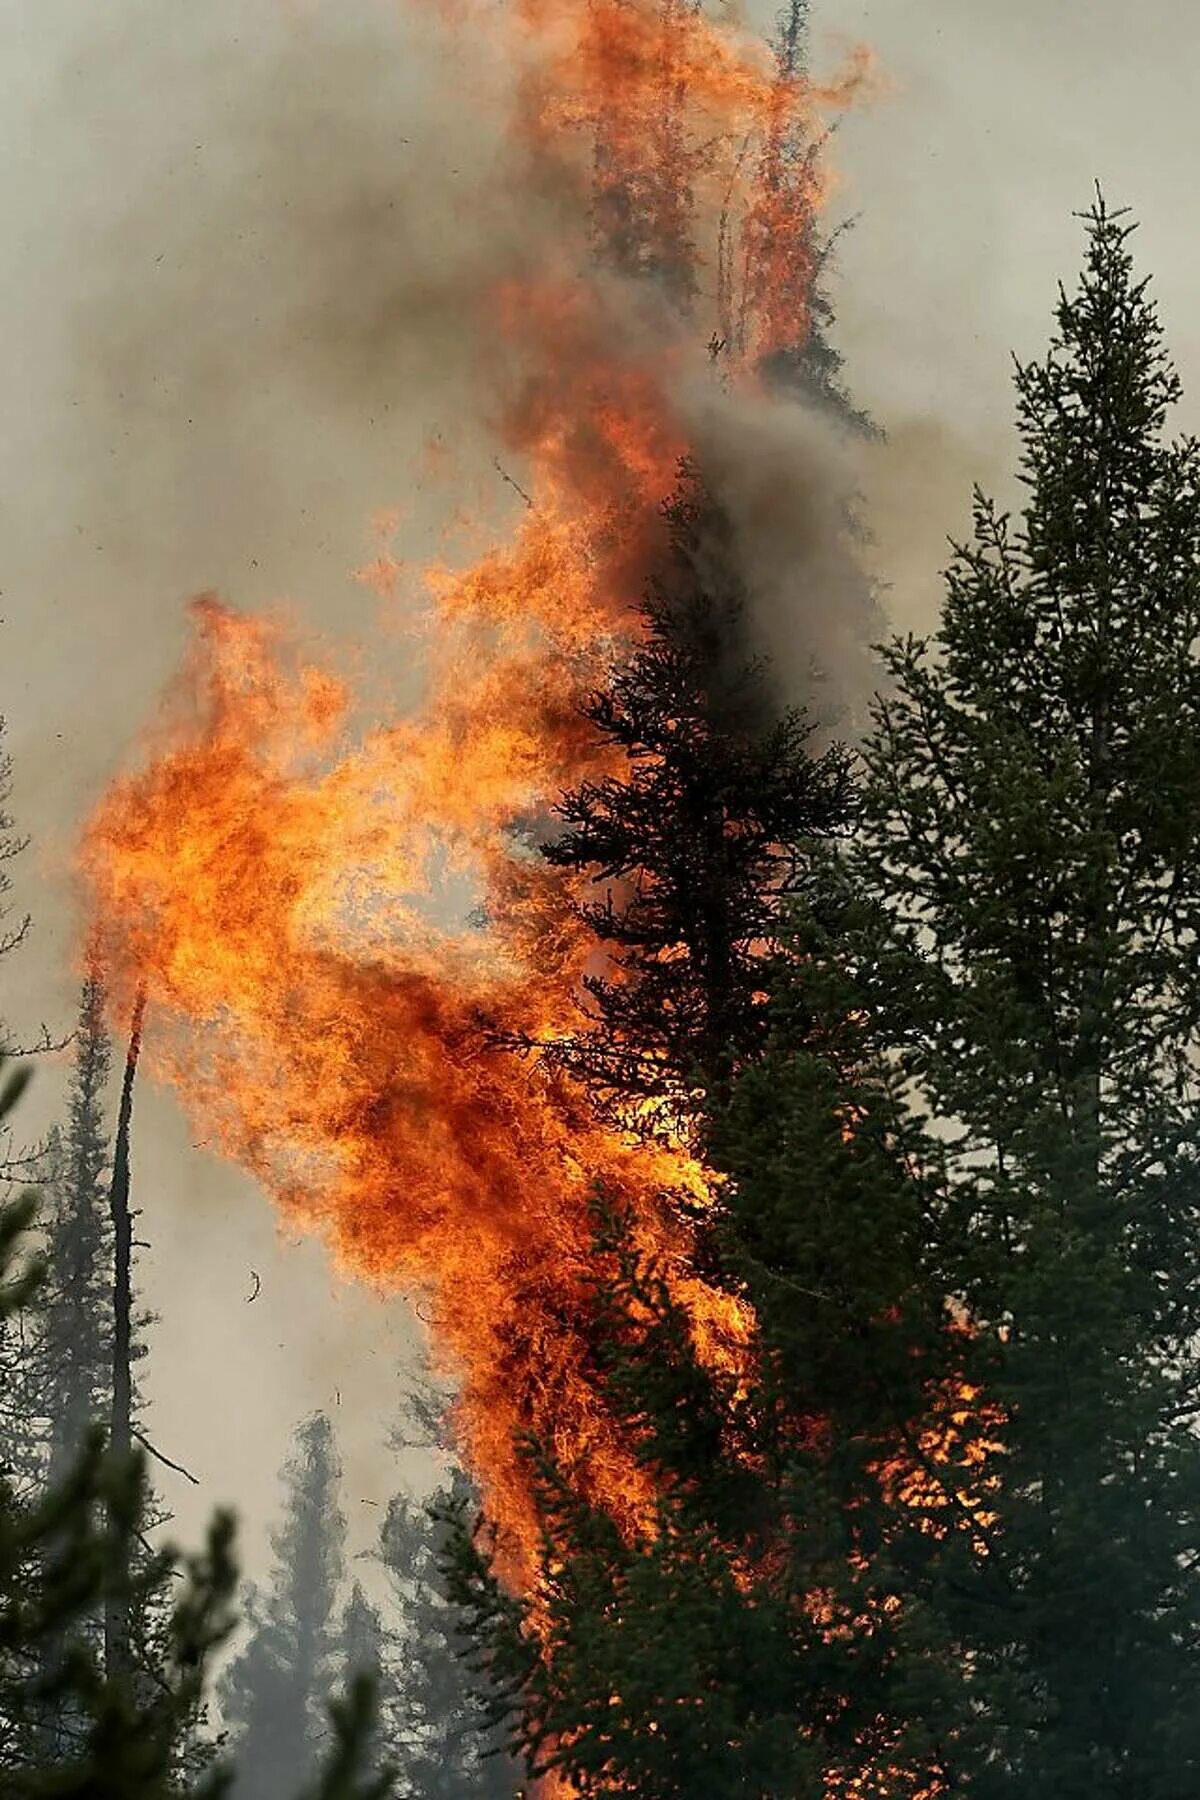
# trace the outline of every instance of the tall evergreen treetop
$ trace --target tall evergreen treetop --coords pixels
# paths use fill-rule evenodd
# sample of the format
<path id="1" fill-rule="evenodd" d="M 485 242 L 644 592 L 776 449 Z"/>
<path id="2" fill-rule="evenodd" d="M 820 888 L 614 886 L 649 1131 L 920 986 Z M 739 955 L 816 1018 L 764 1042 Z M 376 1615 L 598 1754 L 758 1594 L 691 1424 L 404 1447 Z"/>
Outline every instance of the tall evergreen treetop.
<path id="1" fill-rule="evenodd" d="M 1029 1114 L 1029 1099 L 1012 1077 L 1036 1053 L 1042 1095 L 1095 1150 L 1099 1075 L 1104 1077 L 1105 1142 L 1129 1126 L 1164 1058 L 1183 1079 L 1179 1054 L 1197 1027 L 1200 990 L 1192 948 L 1200 925 L 1200 871 L 1195 867 L 1196 815 L 1191 800 L 1200 770 L 1200 508 L 1200 451 L 1193 439 L 1164 443 L 1161 427 L 1179 391 L 1144 284 L 1133 281 L 1126 226 L 1100 204 L 1089 216 L 1088 266 L 1078 295 L 1060 297 L 1057 334 L 1045 363 L 1017 367 L 1023 478 L 1030 495 L 1018 526 L 977 493 L 974 542 L 957 553 L 935 654 L 911 639 L 888 654 L 898 698 L 881 707 L 872 757 L 877 796 L 888 803 L 879 842 L 894 872 L 899 916 L 929 932 L 949 1008 L 937 1067 L 966 1111 L 1012 1104 L 1014 1119 Z M 953 1041 L 964 1007 L 1005 1008 L 1012 1030 L 960 1051 Z"/>

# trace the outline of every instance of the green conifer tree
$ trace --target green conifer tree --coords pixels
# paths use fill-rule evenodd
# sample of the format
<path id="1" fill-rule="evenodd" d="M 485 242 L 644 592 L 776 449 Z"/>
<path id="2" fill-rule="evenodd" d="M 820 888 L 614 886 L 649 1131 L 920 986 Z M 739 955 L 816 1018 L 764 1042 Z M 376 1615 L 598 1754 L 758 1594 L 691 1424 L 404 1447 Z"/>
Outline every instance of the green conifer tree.
<path id="1" fill-rule="evenodd" d="M 35 1491 L 23 1494 L 0 1478 L 0 1795 L 11 1800 L 165 1800 L 181 1791 L 178 1749 L 181 1730 L 198 1708 L 211 1656 L 226 1634 L 234 1575 L 229 1554 L 233 1523 L 225 1515 L 215 1518 L 205 1553 L 177 1570 L 172 1550 L 143 1554 L 147 1493 L 143 1455 L 119 1457 L 105 1451 L 99 1428 L 86 1435 L 70 1468 Z M 156 1603 L 165 1620 L 153 1694 L 129 1669 L 106 1670 L 95 1623 L 112 1597 L 140 1615 Z M 33 1200 L 27 1198 L 0 1213 L 0 1320 L 8 1320 L 30 1305 L 47 1270 L 44 1257 L 20 1264 L 20 1246 L 34 1216 Z M 0 1123 L 6 1118 L 24 1085 L 23 1069 L 0 1091 Z M 198 1800 L 219 1793 L 215 1771 L 190 1785 Z M 47 1718 L 70 1721 L 70 1732 L 47 1732 Z"/>
<path id="2" fill-rule="evenodd" d="M 91 1427 L 108 1417 L 112 1378 L 112 1242 L 108 1215 L 109 1141 L 104 1117 L 111 1062 L 111 1043 L 106 1023 L 104 990 L 98 974 L 92 970 L 83 983 L 64 1131 L 51 1144 L 44 1210 L 47 1245 L 47 1279 L 43 1302 L 43 1339 L 40 1349 L 43 1386 L 41 1409 L 48 1422 L 48 1474 L 53 1481 L 72 1465 Z"/>
<path id="3" fill-rule="evenodd" d="M 285 1469 L 287 1496 L 284 1521 L 272 1540 L 275 1559 L 271 1587 L 264 1592 L 251 1589 L 246 1608 L 251 1636 L 222 1678 L 220 1693 L 223 1714 L 232 1731 L 237 1754 L 239 1792 L 252 1800 L 260 1794 L 293 1792 L 312 1779 L 326 1735 L 325 1707 L 339 1685 L 336 1601 L 342 1575 L 345 1521 L 337 1501 L 341 1471 L 328 1417 L 316 1412 L 296 1430 L 293 1453 Z"/>
<path id="4" fill-rule="evenodd" d="M 215 1655 L 231 1630 L 236 1570 L 232 1560 L 233 1517 L 217 1513 L 201 1555 L 181 1560 L 169 1545 L 147 1555 L 145 1541 L 149 1501 L 143 1451 L 115 1454 L 97 1429 L 87 1440 L 69 1473 L 32 1498 L 22 1498 L 0 1479 L 0 1795 L 5 1800 L 217 1800 L 228 1791 L 234 1772 L 211 1754 L 180 1758 L 180 1742 L 201 1713 Z M 345 1699 L 330 1702 L 332 1740 L 319 1777 L 302 1792 L 270 1788 L 295 1800 L 383 1800 L 391 1790 L 391 1775 L 374 1767 L 375 1698 L 369 1677 L 356 1676 Z M 93 1623 L 114 1597 L 128 1617 L 158 1616 L 163 1622 L 153 1683 L 137 1665 L 106 1669 Z M 21 1260 L 21 1245 L 35 1212 L 31 1200 L 0 1209 L 0 1319 L 29 1306 L 45 1268 L 38 1258 Z M 74 1722 L 69 1738 L 49 1739 L 43 1728 L 47 1710 Z M 22 1083 L 8 1082 L 0 1093 L 0 1121 L 7 1114 Z"/>
<path id="5" fill-rule="evenodd" d="M 425 1505 L 401 1493 L 392 1499 L 381 1535 L 381 1558 L 391 1578 L 399 1622 L 392 1636 L 390 1663 L 390 1732 L 399 1772 L 399 1793 L 406 1800 L 514 1800 L 518 1786 L 517 1769 L 488 1723 L 481 1682 L 459 1611 L 448 1599 L 441 1565 L 456 1512 L 469 1506 L 470 1490 L 462 1475 L 456 1475 Z"/>
<path id="6" fill-rule="evenodd" d="M 889 917 L 872 1004 L 891 1028 L 913 1096 L 937 1121 L 947 1200 L 936 1238 L 942 1277 L 969 1319 L 976 1377 L 1005 1421 L 985 1556 L 961 1554 L 926 1590 L 964 1677 L 958 1707 L 946 1711 L 961 1785 L 980 1800 L 1184 1800 L 1200 1783 L 1200 1726 L 1194 1700 L 1200 1667 L 1200 1444 L 1192 1423 L 1200 1394 L 1197 1032 L 1200 1028 L 1200 810 L 1200 446 L 1163 435 L 1180 390 L 1145 283 L 1134 278 L 1127 222 L 1099 199 L 1087 216 L 1087 264 L 1075 293 L 1061 292 L 1049 355 L 1016 371 L 1025 502 L 1015 522 L 977 493 L 974 538 L 955 555 L 937 638 L 894 645 L 886 660 L 896 691 L 880 708 L 870 746 L 865 836 L 851 878 Z"/>

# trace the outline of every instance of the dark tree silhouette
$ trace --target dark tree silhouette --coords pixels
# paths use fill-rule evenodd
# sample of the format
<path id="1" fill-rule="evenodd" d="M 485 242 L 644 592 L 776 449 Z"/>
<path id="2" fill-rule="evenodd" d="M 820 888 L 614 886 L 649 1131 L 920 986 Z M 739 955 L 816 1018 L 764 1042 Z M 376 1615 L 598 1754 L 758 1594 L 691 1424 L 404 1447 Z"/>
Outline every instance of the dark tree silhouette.
<path id="1" fill-rule="evenodd" d="M 589 1026 L 545 1053 L 584 1079 L 605 1109 L 636 1129 L 677 1126 L 705 1093 L 726 1090 L 735 1070 L 760 1049 L 768 1025 L 762 961 L 777 939 L 781 908 L 796 885 L 813 842 L 845 831 L 854 816 L 847 757 L 838 747 L 814 751 L 811 727 L 799 711 L 775 706 L 765 671 L 745 650 L 744 599 L 726 523 L 692 468 L 686 466 L 666 511 L 668 556 L 648 587 L 644 603 L 645 642 L 584 708 L 598 735 L 628 759 L 623 775 L 583 784 L 559 805 L 567 830 L 542 851 L 548 862 L 589 879 L 592 892 L 576 908 L 610 955 L 610 971 L 587 978 L 594 1014 Z"/>

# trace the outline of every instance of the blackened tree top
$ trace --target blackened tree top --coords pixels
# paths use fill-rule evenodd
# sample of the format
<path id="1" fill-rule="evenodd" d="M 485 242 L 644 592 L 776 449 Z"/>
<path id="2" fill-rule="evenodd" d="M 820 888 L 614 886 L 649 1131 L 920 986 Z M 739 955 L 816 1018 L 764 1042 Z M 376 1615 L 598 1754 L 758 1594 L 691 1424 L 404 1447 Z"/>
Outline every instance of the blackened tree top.
<path id="1" fill-rule="evenodd" d="M 611 953 L 611 971 L 588 979 L 595 1024 L 555 1052 L 617 1110 L 643 1104 L 677 1107 L 682 1097 L 723 1082 L 763 1039 L 765 1012 L 761 960 L 777 936 L 779 914 L 812 840 L 844 829 L 853 811 L 847 757 L 838 747 L 814 751 L 811 725 L 799 710 L 777 708 L 764 670 L 746 651 L 745 593 L 736 572 L 728 522 L 687 465 L 667 506 L 668 550 L 644 597 L 645 641 L 584 709 L 602 740 L 622 752 L 627 764 L 619 776 L 585 783 L 561 802 L 567 831 L 543 851 L 550 862 L 589 878 L 577 910 Z"/>

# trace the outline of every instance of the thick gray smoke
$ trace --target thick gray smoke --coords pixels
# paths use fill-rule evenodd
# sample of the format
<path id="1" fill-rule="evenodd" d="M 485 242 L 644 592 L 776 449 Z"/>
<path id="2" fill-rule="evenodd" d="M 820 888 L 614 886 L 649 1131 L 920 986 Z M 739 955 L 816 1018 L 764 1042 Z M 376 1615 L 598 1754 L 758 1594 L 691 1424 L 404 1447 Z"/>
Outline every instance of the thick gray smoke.
<path id="1" fill-rule="evenodd" d="M 488 426 L 514 370 L 486 303 L 497 279 L 551 267 L 564 245 L 588 240 L 580 201 L 522 165 L 503 132 L 515 73 L 490 68 L 485 47 L 414 9 L 372 0 L 345 9 L 219 0 L 184 30 L 146 0 L 78 27 L 56 98 L 76 118 L 71 201 L 87 276 L 70 290 L 71 431 L 56 444 L 56 477 L 79 538 L 103 559 L 95 604 L 111 641 L 122 620 L 154 611 L 153 629 L 136 628 L 106 706 L 110 768 L 141 720 L 134 700 L 179 652 L 183 598 L 203 588 L 253 608 L 285 598 L 301 620 L 337 637 L 404 699 L 420 679 L 403 633 L 372 639 L 372 603 L 349 572 L 374 553 L 368 522 L 394 509 L 397 554 L 420 563 L 460 503 L 477 515 L 514 498 L 493 467 Z M 704 357 L 712 299 L 701 296 L 687 333 L 694 374 L 683 404 L 707 476 L 732 515 L 754 601 L 750 619 L 788 697 L 809 700 L 820 714 L 857 722 L 874 683 L 868 647 L 881 623 L 846 519 L 862 478 L 849 446 L 813 410 L 723 395 Z M 614 280 L 606 286 L 612 329 L 624 346 L 663 327 L 665 307 Z"/>
<path id="2" fill-rule="evenodd" d="M 421 450 L 470 431 L 483 354 L 480 295 L 521 244 L 514 201 L 506 201 L 494 112 L 473 86 L 469 43 L 457 65 L 398 8 L 374 5 L 257 20 L 248 33 L 229 29 L 246 8 L 227 1 L 207 11 L 212 44 L 181 73 L 176 42 L 164 43 L 144 11 L 140 30 L 95 29 L 90 78 L 127 91 L 130 118 L 113 160 L 137 157 L 93 249 L 73 318 L 86 414 L 70 470 L 81 501 L 122 552 L 190 587 L 304 594 L 309 605 L 328 577 L 345 578 L 349 529 L 364 537 L 371 512 L 404 500 L 406 549 L 418 553 L 430 543 Z M 120 433 L 116 455 L 87 426 Z M 446 105 L 457 81 L 464 105 Z M 342 563 L 318 554 L 336 544 Z"/>
<path id="3" fill-rule="evenodd" d="M 699 463 L 731 519 L 749 597 L 750 623 L 758 651 L 767 658 L 781 696 L 810 708 L 814 717 L 845 736 L 861 727 L 876 678 L 871 647 L 885 632 L 875 586 L 865 566 L 858 522 L 867 448 L 864 438 L 814 404 L 793 400 L 760 401 L 738 392 L 696 387 L 688 407 Z"/>

